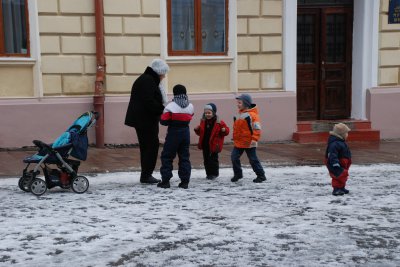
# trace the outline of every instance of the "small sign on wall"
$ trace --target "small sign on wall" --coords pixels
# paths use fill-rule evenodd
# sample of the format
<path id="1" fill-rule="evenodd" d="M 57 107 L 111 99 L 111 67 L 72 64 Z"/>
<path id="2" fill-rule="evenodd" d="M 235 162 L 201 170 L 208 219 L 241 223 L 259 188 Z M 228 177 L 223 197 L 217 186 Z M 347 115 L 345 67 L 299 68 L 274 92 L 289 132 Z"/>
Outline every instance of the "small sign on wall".
<path id="1" fill-rule="evenodd" d="M 389 24 L 393 24 L 397 23 L 400 24 L 400 0 L 389 0 L 389 5 L 388 18 L 388 22 Z"/>

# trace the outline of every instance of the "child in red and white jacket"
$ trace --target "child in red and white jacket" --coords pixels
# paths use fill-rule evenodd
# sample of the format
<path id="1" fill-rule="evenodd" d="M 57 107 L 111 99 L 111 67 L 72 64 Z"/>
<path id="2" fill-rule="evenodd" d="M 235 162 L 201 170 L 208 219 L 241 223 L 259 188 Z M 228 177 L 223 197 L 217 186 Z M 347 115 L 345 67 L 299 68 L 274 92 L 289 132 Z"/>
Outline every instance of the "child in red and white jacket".
<path id="1" fill-rule="evenodd" d="M 203 151 L 203 160 L 206 173 L 206 179 L 213 180 L 219 176 L 219 162 L 218 155 L 222 150 L 223 145 L 224 141 L 224 137 L 229 134 L 229 128 L 222 119 L 221 121 L 216 114 L 217 108 L 214 103 L 209 103 L 204 106 L 204 113 L 199 125 L 194 129 L 195 133 L 199 136 L 198 148 Z"/>
<path id="2" fill-rule="evenodd" d="M 170 182 L 169 182 L 173 175 L 172 171 L 173 169 L 173 161 L 178 153 L 179 163 L 178 175 L 181 181 L 178 186 L 187 190 L 191 175 L 191 166 L 189 149 L 190 141 L 190 134 L 189 125 L 194 113 L 194 109 L 188 98 L 185 86 L 178 84 L 174 86 L 173 91 L 174 96 L 172 101 L 166 106 L 161 117 L 160 123 L 168 128 L 162 153 L 161 154 L 161 165 L 160 172 L 163 180 L 156 186 L 163 188 L 170 188 Z"/>

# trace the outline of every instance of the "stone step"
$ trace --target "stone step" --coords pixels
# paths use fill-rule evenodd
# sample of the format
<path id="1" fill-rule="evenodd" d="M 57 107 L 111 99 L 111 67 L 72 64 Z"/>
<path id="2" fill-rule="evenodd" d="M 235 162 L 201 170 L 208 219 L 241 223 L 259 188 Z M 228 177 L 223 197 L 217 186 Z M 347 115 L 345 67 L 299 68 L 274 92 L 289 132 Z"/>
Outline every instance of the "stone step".
<path id="1" fill-rule="evenodd" d="M 300 143 L 324 143 L 328 140 L 329 133 L 333 128 L 334 124 L 341 122 L 346 124 L 351 130 L 349 133 L 348 141 L 380 141 L 380 131 L 371 129 L 371 121 L 353 120 L 341 120 L 339 121 L 302 121 L 298 122 L 297 127 L 298 128 L 297 132 L 293 133 L 293 141 Z"/>
<path id="2" fill-rule="evenodd" d="M 319 132 L 328 132 L 332 130 L 334 125 L 341 122 L 342 123 L 346 124 L 349 128 L 353 130 L 364 129 L 371 129 L 371 123 L 370 121 L 362 120 L 337 120 L 333 121 L 299 121 L 297 124 L 297 131 L 300 132 L 306 131 Z"/>

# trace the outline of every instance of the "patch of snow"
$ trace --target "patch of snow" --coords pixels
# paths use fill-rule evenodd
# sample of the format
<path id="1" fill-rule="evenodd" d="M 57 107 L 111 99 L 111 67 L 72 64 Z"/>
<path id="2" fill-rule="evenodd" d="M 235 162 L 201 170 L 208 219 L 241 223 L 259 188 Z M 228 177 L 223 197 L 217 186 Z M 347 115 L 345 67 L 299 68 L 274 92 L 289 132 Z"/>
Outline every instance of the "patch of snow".
<path id="1" fill-rule="evenodd" d="M 206 180 L 204 170 L 193 170 L 188 190 L 177 188 L 179 180 L 175 171 L 170 190 L 158 188 L 154 185 L 140 185 L 138 172 L 110 173 L 89 176 L 90 186 L 87 193 L 80 194 L 54 187 L 39 198 L 18 188 L 16 178 L 0 179 L 0 266 L 326 266 L 400 266 L 400 165 L 351 166 L 348 184 L 350 194 L 337 197 L 331 195 L 332 189 L 326 168 L 322 166 L 266 167 L 267 182 L 259 184 L 252 183 L 255 176 L 251 169 L 244 169 L 244 178 L 236 183 L 231 183 L 232 169 L 220 169 L 220 177 L 213 181 Z"/>

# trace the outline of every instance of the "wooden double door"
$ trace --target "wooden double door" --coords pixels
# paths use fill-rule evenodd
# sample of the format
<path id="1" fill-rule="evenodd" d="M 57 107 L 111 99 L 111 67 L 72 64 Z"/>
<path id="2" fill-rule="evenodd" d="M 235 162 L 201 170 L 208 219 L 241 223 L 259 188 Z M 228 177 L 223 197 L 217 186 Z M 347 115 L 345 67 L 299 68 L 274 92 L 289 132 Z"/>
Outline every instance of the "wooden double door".
<path id="1" fill-rule="evenodd" d="M 328 6 L 312 7 L 304 7 L 298 6 L 297 29 L 297 110 L 298 120 L 320 120 L 343 119 L 350 117 L 351 109 L 351 80 L 352 58 L 352 41 L 353 7 L 332 7 Z"/>

